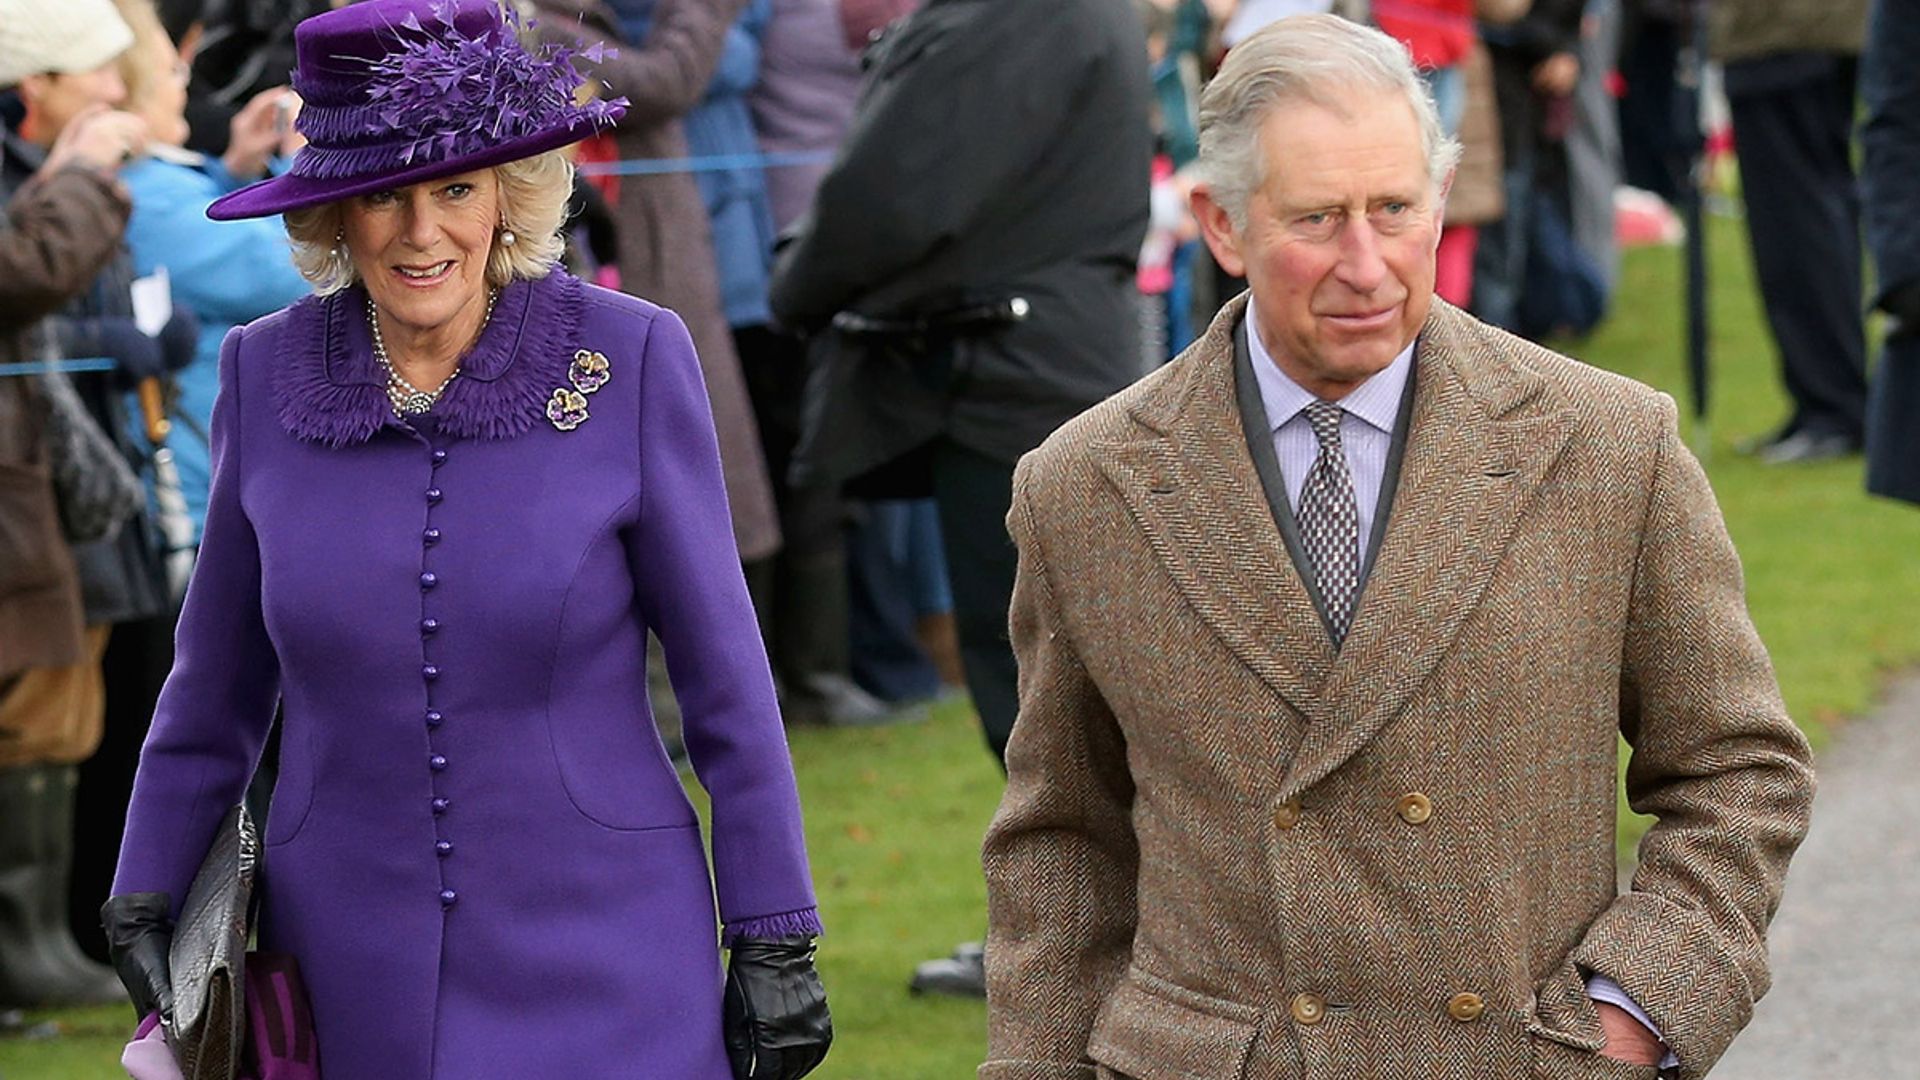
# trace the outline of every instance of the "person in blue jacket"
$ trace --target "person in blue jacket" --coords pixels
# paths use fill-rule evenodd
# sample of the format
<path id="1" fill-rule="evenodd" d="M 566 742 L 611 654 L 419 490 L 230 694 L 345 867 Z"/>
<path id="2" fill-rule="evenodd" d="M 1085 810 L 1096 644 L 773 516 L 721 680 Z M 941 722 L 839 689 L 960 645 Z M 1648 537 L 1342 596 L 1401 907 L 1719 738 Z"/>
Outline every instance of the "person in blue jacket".
<path id="1" fill-rule="evenodd" d="M 187 140 L 185 60 L 146 0 L 121 0 L 120 6 L 137 39 L 118 62 L 133 110 L 146 121 L 153 138 L 151 155 L 130 164 L 121 174 L 134 203 L 126 237 L 138 276 L 145 277 L 165 269 L 174 299 L 198 315 L 199 331 L 193 362 L 173 375 L 172 448 L 196 544 L 203 524 L 211 473 L 207 435 L 216 387 L 219 347 L 229 329 L 289 305 L 312 290 L 292 263 L 287 237 L 278 217 L 228 222 L 208 221 L 204 211 L 215 198 L 264 176 L 277 155 L 298 149 L 290 118 L 298 99 L 284 87 L 262 92 L 232 118 L 226 154 L 214 159 L 180 149 Z"/>
<path id="2" fill-rule="evenodd" d="M 216 389 L 219 347 L 228 329 L 279 309 L 312 291 L 292 264 L 288 240 L 277 220 L 214 223 L 203 216 L 211 200 L 265 174 L 273 154 L 292 149 L 290 107 L 297 100 L 283 89 L 260 94 L 233 116 L 226 154 L 212 159 L 186 150 L 187 63 L 149 0 L 114 0 L 135 38 L 115 64 L 128 93 L 125 107 L 144 121 L 149 135 L 145 153 L 128 162 L 119 174 L 133 204 L 125 239 L 136 279 L 166 271 L 176 312 L 192 312 L 161 333 L 159 347 L 181 359 L 165 363 L 171 450 L 189 528 L 180 528 L 155 498 L 153 543 L 167 550 L 168 569 L 159 576 L 164 595 L 147 617 L 119 623 L 106 656 L 107 701 L 101 743 L 79 770 L 69 922 L 80 945 L 101 960 L 108 954 L 97 913 L 109 893 L 139 751 L 172 656 L 177 604 L 204 525 L 211 475 L 209 429 Z M 151 453 L 141 407 L 130 392 L 123 401 L 124 437 L 146 457 Z M 146 337 L 138 333 L 119 337 L 138 346 Z M 144 469 L 141 476 L 156 482 L 154 470 Z"/>

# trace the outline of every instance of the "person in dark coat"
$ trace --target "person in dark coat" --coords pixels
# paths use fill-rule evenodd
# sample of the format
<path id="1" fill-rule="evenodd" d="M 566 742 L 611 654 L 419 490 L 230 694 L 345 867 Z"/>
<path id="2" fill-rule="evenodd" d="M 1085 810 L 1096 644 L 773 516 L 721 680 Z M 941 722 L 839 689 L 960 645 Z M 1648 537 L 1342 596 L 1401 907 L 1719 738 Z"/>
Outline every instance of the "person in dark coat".
<path id="1" fill-rule="evenodd" d="M 92 753 L 99 738 L 99 715 L 56 706 L 75 697 L 76 686 L 98 680 L 97 633 L 86 635 L 78 574 L 65 539 L 52 477 L 54 461 L 47 386 L 31 375 L 0 373 L 0 1008 L 101 1000 L 113 988 L 106 969 L 87 961 L 69 933 L 64 916 L 71 834 L 64 826 L 73 813 L 75 764 Z M 87 288 L 118 251 L 130 207 L 115 172 L 135 127 L 125 114 L 98 112 L 67 124 L 37 172 L 7 198 L 0 219 L 0 366 L 41 360 L 40 322 Z M 11 80 L 6 57 L 0 56 L 0 84 Z M 53 67 L 43 55 L 32 67 Z"/>
<path id="2" fill-rule="evenodd" d="M 147 631 L 165 606 L 163 574 L 152 519 L 133 503 L 113 526 L 75 526 L 70 565 L 77 568 L 86 627 L 83 647 L 72 662 L 27 670 L 0 694 L 0 882 L 0 926 L 26 927 L 44 943 L 42 975 L 14 965 L 12 951 L 0 945 L 0 984 L 39 986 L 38 1001 L 20 1001 L 20 991 L 0 991 L 0 1003 L 108 1002 L 117 996 L 110 970 L 82 955 L 66 926 L 79 767 L 94 755 L 103 738 L 159 681 L 109 678 L 117 657 L 140 654 L 153 639 Z M 105 0 L 5 0 L 0 6 L 0 202 L 28 199 L 38 186 L 74 162 L 68 146 L 78 137 L 115 166 L 141 152 L 148 138 L 144 121 L 118 109 L 127 92 L 112 62 L 133 40 L 126 23 Z M 132 268 L 120 244 L 124 223 L 116 213 L 109 223 L 95 213 L 74 223 L 107 227 L 108 244 L 89 279 L 35 326 L 40 358 L 115 360 L 115 369 L 71 375 L 46 389 L 66 391 L 75 425 L 92 433 L 101 452 L 85 466 L 93 479 L 120 472 L 130 487 L 144 454 L 130 441 L 124 396 L 138 378 L 162 372 L 162 346 L 134 325 L 128 284 Z M 22 888 L 38 892 L 26 921 L 15 914 L 14 899 Z M 103 237 L 69 238 L 63 244 L 90 251 Z M 67 637 L 57 621 L 43 629 L 56 642 Z"/>
<path id="3" fill-rule="evenodd" d="M 1118 0 L 1079 0 L 1045 7 L 1004 0 L 934 0 L 903 22 L 877 50 L 866 91 L 840 154 L 776 263 L 771 297 L 775 317 L 787 326 L 817 332 L 828 359 L 813 381 L 796 473 L 857 486 L 931 487 L 941 506 L 969 684 L 991 748 L 1000 755 L 1014 718 L 1014 668 L 1004 629 L 1014 552 L 1002 528 L 1014 462 L 1065 420 L 1140 376 L 1132 275 L 1147 219 L 1151 148 L 1144 36 L 1131 6 Z"/>
<path id="4" fill-rule="evenodd" d="M 1014 462 L 1064 421 L 1142 375 L 1134 273 L 1147 222 L 1152 148 L 1149 70 L 1143 27 L 1127 0 L 932 0 L 885 37 L 873 53 L 866 89 L 837 160 L 819 186 L 814 204 L 776 259 L 770 299 L 777 321 L 816 336 L 794 483 L 840 483 L 861 494 L 933 494 L 938 503 L 967 683 L 991 750 L 1001 758 L 1017 712 L 1015 663 L 1006 632 L 1017 555 L 1005 530 Z"/>
<path id="5" fill-rule="evenodd" d="M 1500 218 L 1483 226 L 1473 265 L 1472 307 L 1477 316 L 1501 328 L 1518 329 L 1523 322 L 1522 306 L 1530 285 L 1527 263 L 1536 250 L 1539 177 L 1555 165 L 1569 112 L 1569 99 L 1580 78 L 1580 28 L 1586 0 L 1533 0 L 1525 13 L 1508 22 L 1481 21 L 1481 31 L 1492 65 L 1502 152 L 1504 211 Z"/>
<path id="6" fill-rule="evenodd" d="M 1910 3 L 1875 0 L 1862 65 L 1861 87 L 1867 110 L 1861 136 L 1864 151 L 1862 170 L 1867 246 L 1879 273 L 1874 306 L 1893 317 L 1870 389 L 1867 429 L 1867 487 L 1873 493 L 1920 504 L 1920 178 L 1920 66 L 1913 61 L 1920 52 L 1920 10 Z"/>
<path id="7" fill-rule="evenodd" d="M 618 119 L 619 100 L 574 104 L 581 79 L 567 50 L 528 54 L 493 0 L 374 0 L 313 17 L 296 31 L 302 148 L 285 174 L 220 197 L 206 211 L 217 220 L 285 213 L 297 263 L 320 293 L 232 331 L 224 342 L 212 429 L 214 472 L 198 564 L 180 621 L 177 655 L 142 755 L 113 895 L 102 913 L 118 969 L 142 1014 L 170 1012 L 169 928 L 222 816 L 241 799 L 278 702 L 283 714 L 279 776 L 265 833 L 261 945 L 294 956 L 305 979 L 328 1080 L 565 1080 L 645 1074 L 687 1080 L 797 1079 L 823 1058 L 832 1034 L 811 951 L 820 930 L 791 766 L 726 510 L 720 457 L 693 341 L 672 311 L 582 282 L 557 267 L 573 171 L 561 148 Z M 698 820 L 649 718 L 645 650 L 649 630 L 664 646 L 695 767 L 712 800 L 711 869 Z"/>
<path id="8" fill-rule="evenodd" d="M 1723 63 L 1724 87 L 1730 111 L 1757 284 L 1792 409 L 1783 427 L 1754 446 L 1761 461 L 1775 464 L 1821 460 L 1858 453 L 1864 438 L 1866 394 L 1860 194 L 1854 171 L 1852 138 L 1857 106 L 1856 86 L 1868 0 L 1718 0 L 1709 7 L 1712 56 Z"/>
<path id="9" fill-rule="evenodd" d="M 96 663 L 87 675 L 92 690 L 81 730 L 88 732 L 60 757 L 79 764 L 60 813 L 60 827 L 72 834 L 65 847 L 74 853 L 67 906 L 85 911 L 74 932 L 89 956 L 106 957 L 95 918 L 116 844 L 110 837 L 123 810 L 133 760 L 169 664 L 177 599 L 166 569 L 167 540 L 157 516 L 144 504 L 111 535 L 73 545 Z M 81 292 L 42 324 L 52 353 L 68 359 L 103 358 L 116 362 L 114 370 L 75 373 L 70 382 L 96 425 L 143 481 L 153 476 L 153 453 L 140 410 L 130 404 L 136 386 L 164 386 L 193 360 L 198 321 L 178 304 L 157 336 L 142 325 L 133 300 L 137 269 L 129 251 L 122 245 Z M 17 88 L 23 109 L 19 123 L 6 132 L 0 187 L 13 187 L 63 131 L 79 78 L 68 76 L 60 87 L 30 76 Z M 86 76 L 111 94 L 93 100 L 118 106 L 134 104 L 119 64 L 130 49 L 118 49 L 114 68 Z M 150 145 L 154 133 L 134 107 L 114 114 Z M 86 23 L 127 27 L 118 12 L 100 12 L 76 7 Z M 46 18 L 56 0 L 28 0 L 40 10 L 27 18 Z M 116 773 L 122 778 L 102 789 L 101 777 Z M 113 980 L 101 979 L 104 994 L 114 994 Z M 142 154 L 129 153 L 128 172 Z"/>

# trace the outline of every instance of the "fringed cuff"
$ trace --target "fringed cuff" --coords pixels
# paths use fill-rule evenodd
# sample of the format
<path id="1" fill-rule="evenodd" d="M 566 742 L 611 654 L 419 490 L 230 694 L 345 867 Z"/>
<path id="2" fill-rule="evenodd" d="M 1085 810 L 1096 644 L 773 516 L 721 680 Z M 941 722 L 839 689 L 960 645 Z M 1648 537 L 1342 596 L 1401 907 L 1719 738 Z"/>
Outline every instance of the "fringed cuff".
<path id="1" fill-rule="evenodd" d="M 727 923 L 723 928 L 722 945 L 729 948 L 738 939 L 746 937 L 770 940 L 797 936 L 818 937 L 823 935 L 824 931 L 816 906 L 804 909 Z"/>

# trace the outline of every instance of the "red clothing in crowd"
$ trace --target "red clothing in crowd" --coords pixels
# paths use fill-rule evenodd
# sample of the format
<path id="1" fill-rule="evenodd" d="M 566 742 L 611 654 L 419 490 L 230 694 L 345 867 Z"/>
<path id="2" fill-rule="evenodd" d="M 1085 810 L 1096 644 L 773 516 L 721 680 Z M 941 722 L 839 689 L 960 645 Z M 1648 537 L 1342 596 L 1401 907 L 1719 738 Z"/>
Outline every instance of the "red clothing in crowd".
<path id="1" fill-rule="evenodd" d="M 1450 67 L 1464 60 L 1476 38 L 1472 0 L 1375 0 L 1371 10 L 1381 30 L 1406 44 L 1417 67 L 1424 70 Z"/>

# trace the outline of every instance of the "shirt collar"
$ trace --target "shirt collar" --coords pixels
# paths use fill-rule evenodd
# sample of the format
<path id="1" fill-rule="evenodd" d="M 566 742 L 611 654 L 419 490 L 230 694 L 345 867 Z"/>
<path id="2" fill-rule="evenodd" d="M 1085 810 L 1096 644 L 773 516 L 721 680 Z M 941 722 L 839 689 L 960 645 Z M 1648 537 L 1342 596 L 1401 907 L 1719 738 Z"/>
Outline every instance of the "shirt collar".
<path id="1" fill-rule="evenodd" d="M 1250 295 L 1244 319 L 1244 325 L 1256 380 L 1271 430 L 1276 431 L 1317 398 L 1290 378 L 1274 361 L 1260 337 L 1255 305 Z M 1387 367 L 1369 378 L 1338 402 L 1344 410 L 1382 432 L 1391 434 L 1397 419 L 1416 344 L 1409 344 Z"/>

